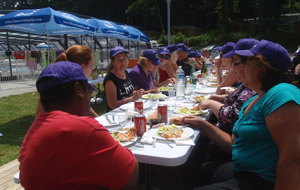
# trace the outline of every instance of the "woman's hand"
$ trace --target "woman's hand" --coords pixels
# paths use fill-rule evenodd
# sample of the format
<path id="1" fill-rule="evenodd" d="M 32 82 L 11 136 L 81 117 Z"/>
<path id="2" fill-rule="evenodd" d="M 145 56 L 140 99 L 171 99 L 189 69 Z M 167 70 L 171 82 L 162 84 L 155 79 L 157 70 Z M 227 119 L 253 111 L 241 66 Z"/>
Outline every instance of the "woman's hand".
<path id="1" fill-rule="evenodd" d="M 187 116 L 182 118 L 182 123 L 185 125 L 189 125 L 196 128 L 201 128 L 201 124 L 204 120 L 202 118 L 195 116 Z"/>
<path id="2" fill-rule="evenodd" d="M 198 105 L 199 108 L 203 110 L 206 109 L 212 109 L 210 107 L 211 103 L 216 102 L 214 100 L 210 100 L 206 99 L 208 100 L 202 100 Z"/>
<path id="3" fill-rule="evenodd" d="M 176 84 L 176 79 L 174 78 L 169 78 L 168 81 L 169 79 L 169 83 L 167 84 L 173 83 L 171 84 Z"/>
<path id="4" fill-rule="evenodd" d="M 208 99 L 208 100 L 212 100 L 217 101 L 223 103 L 225 98 L 227 95 L 222 95 L 212 94 Z"/>
<path id="5" fill-rule="evenodd" d="M 159 93 L 159 90 L 157 88 L 153 88 L 148 91 L 151 93 Z"/>
<path id="6" fill-rule="evenodd" d="M 141 98 L 142 95 L 144 90 L 143 89 L 139 89 L 141 90 L 134 91 L 132 97 L 133 101 L 134 101 Z"/>

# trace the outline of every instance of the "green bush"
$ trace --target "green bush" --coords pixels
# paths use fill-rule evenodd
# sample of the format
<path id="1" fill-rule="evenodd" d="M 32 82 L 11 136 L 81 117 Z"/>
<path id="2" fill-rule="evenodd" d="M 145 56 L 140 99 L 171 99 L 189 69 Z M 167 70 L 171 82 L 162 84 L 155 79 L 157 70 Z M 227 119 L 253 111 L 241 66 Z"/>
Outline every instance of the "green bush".
<path id="1" fill-rule="evenodd" d="M 243 33 L 235 33 L 225 34 L 227 35 L 222 34 L 218 31 L 210 30 L 212 31 L 207 31 L 202 34 L 198 36 L 187 37 L 183 34 L 181 33 L 175 34 L 177 35 L 172 35 L 171 39 L 171 43 L 173 44 L 182 43 L 187 43 L 189 47 L 193 47 L 195 49 L 200 49 L 206 46 L 211 45 L 221 45 L 227 42 L 228 41 L 232 41 L 234 42 L 241 38 L 248 37 L 249 37 L 247 34 Z M 166 45 L 167 43 L 167 36 L 162 34 L 158 40 L 158 43 Z"/>
<path id="2" fill-rule="evenodd" d="M 267 34 L 269 35 L 263 34 L 257 34 L 255 37 L 247 33 L 239 32 L 233 32 L 224 34 L 219 30 L 208 30 L 197 36 L 188 37 L 181 33 L 175 34 L 177 35 L 172 35 L 171 43 L 175 44 L 184 42 L 188 44 L 189 47 L 193 47 L 193 49 L 200 49 L 206 46 L 211 45 L 222 45 L 228 41 L 235 42 L 242 38 L 255 38 L 259 40 L 264 39 L 272 41 L 279 43 L 289 50 L 289 52 L 293 52 L 297 49 L 297 45 L 300 45 L 299 40 L 300 42 L 300 36 L 295 32 L 289 28 L 285 27 L 281 27 L 279 32 L 273 33 Z M 162 44 L 167 45 L 167 35 L 161 35 L 158 41 L 158 43 Z"/>

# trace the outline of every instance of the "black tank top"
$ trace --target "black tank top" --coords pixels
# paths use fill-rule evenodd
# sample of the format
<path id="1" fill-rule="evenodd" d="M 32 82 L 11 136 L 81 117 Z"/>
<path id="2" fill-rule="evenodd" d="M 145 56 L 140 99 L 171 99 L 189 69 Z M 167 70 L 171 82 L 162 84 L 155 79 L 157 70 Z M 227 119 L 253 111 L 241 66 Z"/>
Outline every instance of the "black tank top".
<path id="1" fill-rule="evenodd" d="M 103 83 L 105 88 L 105 86 L 107 81 L 110 80 L 113 82 L 116 87 L 117 91 L 117 100 L 121 100 L 126 98 L 131 97 L 134 90 L 134 88 L 130 79 L 127 71 L 125 71 L 125 73 L 126 79 L 121 79 L 116 76 L 111 72 L 110 72 L 105 76 L 104 83 Z M 107 110 L 111 110 L 111 107 L 110 109 L 109 105 Z"/>

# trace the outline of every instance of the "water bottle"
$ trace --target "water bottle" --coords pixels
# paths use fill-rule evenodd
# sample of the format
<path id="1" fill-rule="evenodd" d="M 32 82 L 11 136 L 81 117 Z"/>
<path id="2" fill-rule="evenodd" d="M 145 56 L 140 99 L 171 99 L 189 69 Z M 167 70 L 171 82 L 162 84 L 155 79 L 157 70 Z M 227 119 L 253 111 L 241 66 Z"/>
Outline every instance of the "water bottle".
<path id="1" fill-rule="evenodd" d="M 182 66 L 179 66 L 176 72 L 176 96 L 179 97 L 184 97 L 184 93 L 185 81 L 185 74 L 183 70 L 182 71 Z"/>
<path id="2" fill-rule="evenodd" d="M 211 72 L 212 62 L 208 59 L 206 59 L 205 62 L 207 71 L 207 75 L 210 77 L 211 76 Z"/>
<path id="3" fill-rule="evenodd" d="M 176 76 L 177 84 L 179 83 L 184 84 L 185 74 L 182 68 L 182 66 L 179 66 L 176 72 Z"/>

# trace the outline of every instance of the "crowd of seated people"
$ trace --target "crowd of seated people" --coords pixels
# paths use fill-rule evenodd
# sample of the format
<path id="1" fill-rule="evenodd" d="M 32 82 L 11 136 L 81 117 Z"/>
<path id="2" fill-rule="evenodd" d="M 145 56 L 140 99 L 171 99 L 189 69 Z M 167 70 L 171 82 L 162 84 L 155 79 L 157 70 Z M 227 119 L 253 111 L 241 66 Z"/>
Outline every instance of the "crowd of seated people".
<path id="1" fill-rule="evenodd" d="M 199 71 L 206 67 L 211 69 L 212 65 L 216 68 L 217 87 L 216 92 L 196 106 L 197 109 L 209 109 L 217 121 L 212 123 L 197 116 L 186 116 L 181 119 L 182 123 L 201 130 L 207 143 L 198 145 L 206 159 L 201 160 L 201 167 L 198 172 L 199 177 L 194 183 L 195 189 L 199 190 L 220 189 L 241 190 L 246 189 L 268 190 L 275 189 L 299 189 L 300 152 L 299 139 L 300 89 L 292 83 L 294 77 L 287 71 L 291 70 L 297 76 L 298 70 L 297 53 L 292 63 L 289 53 L 279 44 L 265 40 L 258 40 L 250 38 L 244 38 L 234 42 L 228 42 L 219 48 L 220 54 L 215 60 L 207 49 L 197 50 L 192 50 L 184 43 L 174 44 L 154 50 L 148 49 L 142 51 L 136 66 L 128 70 L 128 50 L 120 46 L 113 47 L 110 51 L 110 63 L 103 83 L 107 102 L 107 112 L 124 104 L 138 100 L 146 93 L 157 93 L 160 86 L 176 85 L 176 71 L 180 65 L 186 76 L 190 75 L 193 66 Z M 42 73 L 36 84 L 40 97 L 41 111 L 38 111 L 36 118 L 23 143 L 19 157 L 21 182 L 24 187 L 36 189 L 47 186 L 51 189 L 59 188 L 70 189 L 76 186 L 81 188 L 98 189 L 131 189 L 135 187 L 138 179 L 138 167 L 137 162 L 130 150 L 123 147 L 113 140 L 106 129 L 93 118 L 98 114 L 93 112 L 89 104 L 91 93 L 94 88 L 86 81 L 93 66 L 92 57 L 88 56 L 84 62 L 78 59 L 72 60 L 68 57 L 49 65 Z M 49 163 L 49 170 L 52 177 L 41 177 L 40 173 L 43 169 L 45 162 Z M 50 149 L 52 155 L 43 152 L 41 147 L 47 144 L 51 144 Z M 61 173 L 56 173 L 50 167 L 54 167 L 54 162 L 59 163 Z M 114 172 L 113 162 L 122 165 L 119 172 Z M 86 162 L 86 166 L 82 168 L 74 167 L 80 162 Z M 76 180 L 68 172 L 76 170 Z M 80 150 L 76 151 L 68 148 L 77 146 Z M 31 168 L 32 163 L 36 163 L 33 173 Z M 111 178 L 118 179 L 118 183 L 113 183 Z M 67 162 L 70 156 L 77 159 Z M 104 139 L 105 143 L 101 144 L 99 139 Z M 41 181 L 33 185 L 37 178 Z M 232 90 L 223 90 L 228 86 Z M 88 50 L 86 55 L 92 55 Z M 69 52 L 68 49 L 61 57 Z M 57 76 L 63 77 L 58 81 Z M 41 126 L 44 130 L 38 130 Z M 97 175 L 101 180 L 97 181 Z"/>

